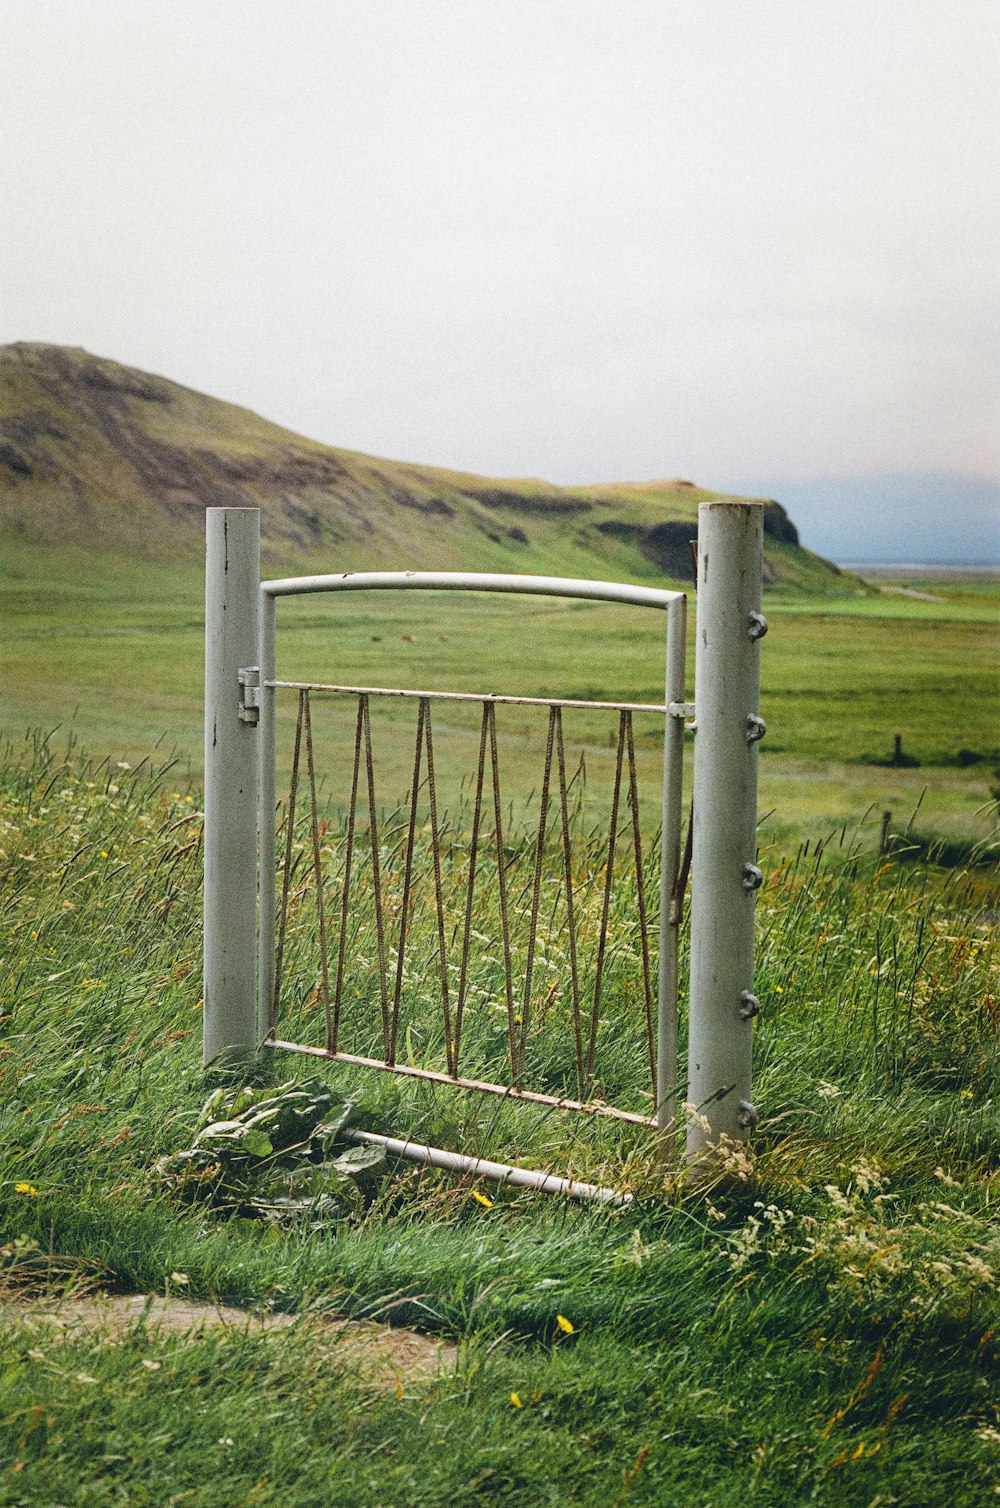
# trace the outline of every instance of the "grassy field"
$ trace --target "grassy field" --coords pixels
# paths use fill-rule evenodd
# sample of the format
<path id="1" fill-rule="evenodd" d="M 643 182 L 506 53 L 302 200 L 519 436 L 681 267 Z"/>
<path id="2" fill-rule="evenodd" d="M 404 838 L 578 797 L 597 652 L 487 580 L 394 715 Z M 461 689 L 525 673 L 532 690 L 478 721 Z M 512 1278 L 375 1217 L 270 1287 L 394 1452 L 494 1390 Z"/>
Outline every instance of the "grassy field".
<path id="1" fill-rule="evenodd" d="M 200 817 L 197 786 L 171 771 L 62 758 L 53 742 L 7 749 L 0 774 L 5 909 L 0 1060 L 0 1257 L 7 1318 L 0 1328 L 0 1502 L 19 1505 L 468 1504 L 832 1504 L 983 1505 L 1000 1489 L 998 1161 L 998 1004 L 993 875 L 882 862 L 838 839 L 771 867 L 759 903 L 757 1085 L 761 1122 L 753 1153 L 734 1150 L 715 1187 L 690 1188 L 662 1163 L 649 1133 L 335 1069 L 325 1077 L 355 1102 L 354 1124 L 547 1167 L 633 1191 L 628 1207 L 574 1206 L 389 1162 L 357 1208 L 318 1217 L 274 1210 L 264 1219 L 177 1197 L 155 1174 L 157 1158 L 190 1147 L 208 1085 L 199 1066 Z M 434 1376 L 388 1388 L 305 1326 L 274 1334 L 166 1334 L 143 1324 L 112 1340 L 11 1319 L 25 1293 L 87 1286 L 186 1295 L 266 1309 L 388 1317 L 461 1342 L 457 1358 Z M 642 1055 L 635 1055 L 631 1092 L 642 1095 Z M 273 1067 L 293 1077 L 296 1059 Z"/>
<path id="2" fill-rule="evenodd" d="M 773 625 L 762 652 L 762 710 L 769 726 L 761 763 L 761 846 L 785 853 L 803 839 L 866 818 L 873 840 L 885 809 L 903 826 L 921 802 L 922 825 L 943 836 L 982 838 L 989 829 L 981 811 L 997 781 L 997 586 L 950 582 L 935 588 L 936 603 L 898 595 L 821 597 L 771 592 L 764 603 Z M 32 726 L 72 737 L 93 754 L 136 761 L 155 748 L 177 754 L 188 777 L 199 779 L 202 740 L 203 588 L 198 571 L 137 563 L 125 574 L 117 563 L 79 555 L 37 556 L 29 552 L 10 560 L 5 586 L 4 729 L 15 738 Z M 657 700 L 662 696 L 663 628 L 658 613 L 532 599 L 454 600 L 421 596 L 292 600 L 281 606 L 278 674 L 340 683 Z M 510 737 L 504 755 L 511 792 L 522 797 L 538 783 L 544 748 L 544 721 L 516 713 L 500 715 Z M 405 789 L 412 758 L 413 710 L 382 711 L 380 788 L 391 805 Z M 438 751 L 455 787 L 476 768 L 475 718 L 439 714 Z M 342 763 L 351 739 L 353 712 L 345 707 L 340 724 L 329 719 L 320 758 L 327 791 L 346 800 Z M 587 751 L 595 803 L 610 780 L 609 728 L 597 720 L 577 719 L 578 744 Z M 649 719 L 636 729 L 644 791 L 655 792 L 660 733 Z M 887 769 L 897 732 L 912 766 Z M 287 780 L 291 731 L 286 717 L 280 771 Z"/>
<path id="3" fill-rule="evenodd" d="M 734 1148 L 715 1187 L 688 1187 L 645 1130 L 330 1068 L 324 1078 L 353 1103 L 353 1125 L 536 1166 L 632 1192 L 626 1208 L 569 1205 L 387 1162 L 355 1206 L 220 1210 L 209 1199 L 181 1200 L 156 1173 L 157 1160 L 191 1146 L 209 1085 L 200 1067 L 201 583 L 195 570 L 26 553 L 8 559 L 5 593 L 5 749 L 0 766 L 0 866 L 5 904 L 0 982 L 0 1284 L 0 1505 L 541 1504 L 982 1505 L 1000 1492 L 998 987 L 996 858 L 996 586 L 919 583 L 937 602 L 904 595 L 821 597 L 772 592 L 763 658 L 762 849 L 755 1056 L 760 1125 L 752 1152 Z M 339 682 L 659 700 L 663 649 L 659 617 L 607 608 L 504 599 L 465 606 L 414 597 L 284 604 L 279 673 Z M 459 1342 L 457 1361 L 392 1389 L 304 1323 L 275 1334 L 166 1334 L 142 1324 L 115 1340 L 28 1322 L 23 1296 L 99 1285 L 118 1292 L 176 1294 L 301 1315 L 383 1316 Z M 648 1111 L 637 939 L 624 891 L 598 1036 L 598 1082 L 621 1105 Z M 575 875 L 585 933 L 596 918 L 613 757 L 608 720 L 582 713 L 571 723 Z M 498 1072 L 507 1032 L 498 998 L 496 888 L 486 883 L 470 982 L 469 1067 Z M 518 824 L 538 797 L 545 716 L 500 709 L 510 868 L 519 875 Z M 464 831 L 477 747 L 476 715 L 434 706 L 443 826 Z M 293 1035 L 320 1040 L 311 896 L 296 880 L 285 996 Z M 316 708 L 326 851 L 340 853 L 354 707 Z M 413 765 L 413 713 L 376 712 L 377 773 L 393 889 L 401 842 L 392 814 Z M 434 972 L 433 915 L 423 908 L 405 978 L 405 1050 L 434 1063 L 443 1052 L 426 977 Z M 347 1045 L 377 1041 L 370 888 L 359 882 Z M 573 1056 L 565 1013 L 552 1009 L 531 1044 L 540 1089 L 573 1090 Z M 636 718 L 645 830 L 655 830 L 659 729 Z M 537 1006 L 566 990 L 556 903 L 536 976 Z M 266 1075 L 305 1081 L 301 1059 L 270 1060 Z M 281 773 L 288 779 L 292 702 L 282 712 Z M 906 842 L 877 853 L 883 811 Z M 459 908 L 463 871 L 449 863 L 449 908 Z M 889 768 L 896 733 L 912 765 Z M 297 861 L 309 850 L 300 808 Z"/>

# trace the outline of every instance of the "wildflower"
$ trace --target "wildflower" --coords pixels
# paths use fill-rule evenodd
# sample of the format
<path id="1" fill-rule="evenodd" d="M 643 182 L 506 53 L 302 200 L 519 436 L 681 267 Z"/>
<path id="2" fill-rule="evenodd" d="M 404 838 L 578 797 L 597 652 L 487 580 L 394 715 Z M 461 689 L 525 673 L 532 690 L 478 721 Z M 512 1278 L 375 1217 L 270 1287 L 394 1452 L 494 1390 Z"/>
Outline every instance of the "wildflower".
<path id="1" fill-rule="evenodd" d="M 100 850 L 100 858 L 109 858 L 109 853 L 105 850 Z"/>
<path id="2" fill-rule="evenodd" d="M 474 1190 L 471 1197 L 480 1205 L 485 1208 L 490 1209 L 494 1207 L 494 1202 L 489 1197 L 482 1193 Z"/>
<path id="3" fill-rule="evenodd" d="M 561 1314 L 557 1314 L 556 1320 L 559 1330 L 566 1334 L 571 1334 L 575 1333 L 575 1328 L 569 1319 Z"/>
<path id="4" fill-rule="evenodd" d="M 190 1277 L 185 1273 L 175 1271 L 170 1274 L 169 1282 L 181 1287 L 187 1287 L 190 1283 Z"/>
<path id="5" fill-rule="evenodd" d="M 26 1181 L 22 1181 L 15 1184 L 15 1192 L 33 1198 L 38 1197 L 38 1189 L 31 1183 Z"/>
<path id="6" fill-rule="evenodd" d="M 161 1362 L 147 1358 L 142 1360 L 141 1365 L 145 1368 L 151 1371 L 155 1371 L 161 1369 Z"/>
<path id="7" fill-rule="evenodd" d="M 510 1402 L 512 1406 L 518 1409 L 522 1408 L 523 1404 L 522 1400 L 517 1392 L 511 1392 L 510 1397 Z"/>

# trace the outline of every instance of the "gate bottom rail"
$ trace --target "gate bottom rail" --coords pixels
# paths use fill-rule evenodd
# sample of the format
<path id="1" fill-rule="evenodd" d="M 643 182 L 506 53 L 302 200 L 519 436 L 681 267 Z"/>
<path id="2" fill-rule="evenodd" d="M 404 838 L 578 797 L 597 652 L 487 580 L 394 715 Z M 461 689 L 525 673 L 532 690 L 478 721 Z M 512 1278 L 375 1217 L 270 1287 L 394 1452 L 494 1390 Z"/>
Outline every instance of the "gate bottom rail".
<path id="1" fill-rule="evenodd" d="M 585 1102 L 494 1083 L 406 1065 L 396 1064 L 325 1048 L 296 1043 L 271 1037 L 262 1043 L 264 1049 L 287 1051 L 322 1059 L 429 1081 L 454 1088 L 466 1089 L 499 1097 L 538 1104 L 568 1111 L 580 1112 L 643 1126 L 657 1128 L 657 1118 L 607 1105 L 599 1101 Z"/>

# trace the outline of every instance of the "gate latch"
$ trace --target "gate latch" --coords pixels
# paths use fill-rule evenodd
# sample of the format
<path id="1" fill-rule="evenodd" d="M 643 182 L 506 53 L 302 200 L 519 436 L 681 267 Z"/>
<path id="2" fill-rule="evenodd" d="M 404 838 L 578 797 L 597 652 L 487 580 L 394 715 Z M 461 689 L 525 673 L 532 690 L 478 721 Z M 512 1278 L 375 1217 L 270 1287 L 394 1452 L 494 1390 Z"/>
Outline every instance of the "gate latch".
<path id="1" fill-rule="evenodd" d="M 249 724 L 257 724 L 259 720 L 260 696 L 260 687 L 259 666 L 241 667 L 236 674 L 240 690 L 240 699 L 238 711 L 239 719 Z"/>

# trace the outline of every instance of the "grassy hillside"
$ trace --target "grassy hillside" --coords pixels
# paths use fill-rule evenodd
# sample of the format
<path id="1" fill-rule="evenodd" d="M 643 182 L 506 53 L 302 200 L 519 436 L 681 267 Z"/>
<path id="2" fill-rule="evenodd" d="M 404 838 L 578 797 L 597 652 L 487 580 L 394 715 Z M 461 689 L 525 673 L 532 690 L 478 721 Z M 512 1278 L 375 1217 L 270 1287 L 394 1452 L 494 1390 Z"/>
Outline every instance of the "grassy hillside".
<path id="1" fill-rule="evenodd" d="M 0 537 L 9 556 L 51 547 L 171 562 L 200 559 L 206 505 L 255 506 L 262 508 L 265 558 L 271 567 L 317 557 L 331 567 L 418 565 L 687 580 L 698 501 L 713 494 L 680 479 L 612 487 L 562 488 L 537 480 L 499 480 L 391 461 L 321 445 L 220 400 L 74 348 L 20 342 L 0 349 Z M 770 583 L 824 591 L 865 589 L 798 545 L 797 531 L 779 504 L 766 508 L 766 576 Z"/>
<path id="2" fill-rule="evenodd" d="M 649 554 L 675 530 L 677 574 L 686 569 L 700 490 L 682 482 L 561 490 L 536 482 L 499 482 L 388 462 L 318 446 L 243 410 L 79 352 L 21 344 L 0 352 L 0 571 L 4 608 L 4 705 L 0 731 L 19 740 L 27 727 L 61 728 L 99 758 L 142 760 L 154 746 L 176 750 L 194 775 L 201 765 L 203 639 L 203 510 L 206 502 L 254 503 L 264 510 L 266 568 L 422 564 L 669 580 Z M 986 837 L 999 754 L 995 731 L 995 594 L 984 584 L 935 587 L 935 600 L 866 588 L 799 548 L 788 520 L 771 510 L 765 602 L 773 626 L 762 659 L 762 708 L 769 725 L 762 761 L 762 844 L 786 844 L 863 816 L 877 837 L 883 810 L 903 824 L 921 802 L 921 821 L 943 836 Z M 662 625 L 656 616 L 600 605 L 542 600 L 460 601 L 408 595 L 407 600 L 302 600 L 281 606 L 280 673 L 339 682 L 656 700 L 662 686 Z M 407 707 L 380 734 L 390 801 L 410 777 L 413 732 Z M 535 787 L 544 748 L 544 729 L 517 726 L 506 769 L 516 795 Z M 475 764 L 476 732 L 455 715 L 438 729 L 439 752 L 460 774 Z M 604 788 L 612 755 L 606 728 L 582 730 L 594 791 Z M 655 790 L 660 735 L 653 727 L 638 730 L 642 789 Z M 885 769 L 898 732 L 911 765 Z M 351 735 L 330 729 L 330 758 Z M 283 735 L 278 755 L 285 780 L 290 749 Z"/>

